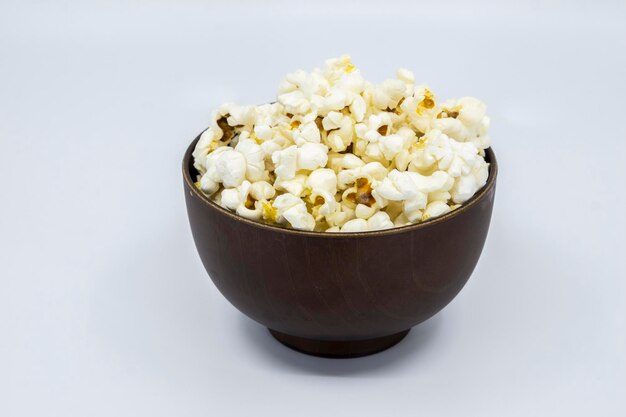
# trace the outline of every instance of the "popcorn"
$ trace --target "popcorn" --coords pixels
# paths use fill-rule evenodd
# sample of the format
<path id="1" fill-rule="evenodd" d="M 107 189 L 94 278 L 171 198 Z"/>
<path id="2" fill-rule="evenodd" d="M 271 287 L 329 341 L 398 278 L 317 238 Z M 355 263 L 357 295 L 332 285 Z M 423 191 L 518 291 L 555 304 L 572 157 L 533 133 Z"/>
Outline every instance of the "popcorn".
<path id="1" fill-rule="evenodd" d="M 243 154 L 231 148 L 229 152 L 222 152 L 215 161 L 215 169 L 218 177 L 225 187 L 235 187 L 241 184 L 245 178 L 246 170 L 246 160 Z"/>
<path id="2" fill-rule="evenodd" d="M 346 150 L 352 140 L 353 130 L 353 122 L 351 117 L 335 111 L 330 111 L 322 120 L 322 126 L 328 133 L 326 136 L 324 141 L 329 148 L 335 152 L 342 152 Z"/>
<path id="3" fill-rule="evenodd" d="M 407 171 L 403 172 L 393 169 L 388 175 L 376 188 L 376 192 L 385 199 L 392 200 L 404 200 L 412 198 L 420 193 L 426 193 L 445 188 L 449 183 L 449 175 L 444 171 L 437 171 L 428 176 L 424 176 L 416 172 Z"/>
<path id="4" fill-rule="evenodd" d="M 340 205 L 335 199 L 334 194 L 324 190 L 313 190 L 309 198 L 310 203 L 313 205 L 312 212 L 316 221 L 333 214 L 339 210 Z"/>
<path id="5" fill-rule="evenodd" d="M 399 70 L 398 68 L 396 75 L 397 79 L 401 80 L 402 81 L 406 84 L 410 84 L 411 85 L 415 83 L 415 79 L 414 74 L 410 71 L 406 69 L 402 68 L 400 68 Z"/>
<path id="6" fill-rule="evenodd" d="M 425 193 L 417 192 L 416 195 L 408 199 L 404 200 L 402 208 L 402 213 L 405 215 L 409 222 L 414 222 L 422 218 L 422 212 L 427 206 L 428 197 Z"/>
<path id="7" fill-rule="evenodd" d="M 320 143 L 321 137 L 319 129 L 314 121 L 301 124 L 294 130 L 293 135 L 294 141 L 297 146 L 302 146 L 308 143 Z"/>
<path id="8" fill-rule="evenodd" d="M 321 168 L 311 172 L 306 180 L 306 186 L 312 190 L 321 190 L 326 191 L 334 195 L 337 191 L 337 177 L 334 171 L 330 169 L 326 168 Z"/>
<path id="9" fill-rule="evenodd" d="M 387 160 L 391 160 L 402 151 L 403 147 L 404 141 L 403 137 L 397 134 L 393 134 L 388 136 L 382 137 L 379 141 L 380 145 L 380 149 Z"/>
<path id="10" fill-rule="evenodd" d="M 405 92 L 405 83 L 400 80 L 386 80 L 379 87 L 374 87 L 370 90 L 372 105 L 380 110 L 393 109 L 396 107 Z"/>
<path id="11" fill-rule="evenodd" d="M 339 209 L 330 215 L 326 216 L 326 222 L 332 227 L 339 227 L 343 225 L 348 221 L 355 218 L 355 210 L 348 206 L 344 204 L 340 204 Z"/>
<path id="12" fill-rule="evenodd" d="M 256 119 L 256 108 L 253 106 L 237 106 L 233 105 L 229 107 L 228 112 L 229 116 L 227 120 L 229 126 L 241 126 L 252 127 Z"/>
<path id="13" fill-rule="evenodd" d="M 272 152 L 272 160 L 275 165 L 274 171 L 278 179 L 290 179 L 294 178 L 297 169 L 298 147 L 293 145 L 283 150 Z"/>
<path id="14" fill-rule="evenodd" d="M 194 167 L 201 173 L 206 172 L 206 159 L 209 152 L 215 150 L 217 141 L 215 132 L 212 128 L 208 128 L 201 134 L 198 142 L 194 150 L 192 155 L 194 159 Z"/>
<path id="15" fill-rule="evenodd" d="M 232 148 L 224 146 L 226 147 L 218 147 L 216 150 L 204 157 L 205 168 L 200 172 L 204 172 L 200 180 L 200 188 L 205 194 L 212 195 L 219 189 L 220 183 L 222 180 L 217 171 L 217 167 L 215 161 L 220 157 L 222 153 L 232 151 Z"/>
<path id="16" fill-rule="evenodd" d="M 341 228 L 341 232 L 358 232 L 367 231 L 368 229 L 368 225 L 367 221 L 363 219 L 358 218 L 349 221 L 344 224 Z"/>
<path id="17" fill-rule="evenodd" d="M 442 201 L 434 201 L 429 203 L 425 210 L 421 220 L 426 220 L 432 217 L 436 217 L 446 213 L 450 211 L 450 207 L 446 203 Z"/>
<path id="18" fill-rule="evenodd" d="M 379 162 L 372 162 L 353 169 L 346 169 L 341 171 L 338 175 L 338 183 L 340 189 L 345 189 L 349 184 L 353 184 L 358 178 L 364 178 L 372 181 L 373 180 L 379 181 L 384 179 L 388 173 L 387 169 Z"/>
<path id="19" fill-rule="evenodd" d="M 246 218 L 303 230 L 334 232 L 365 232 L 415 224 L 450 212 L 469 200 L 487 182 L 489 165 L 484 158 L 484 151 L 490 144 L 488 130 L 490 122 L 484 104 L 475 98 L 467 97 L 439 102 L 428 86 L 416 85 L 413 72 L 399 68 L 395 77 L 377 85 L 366 81 L 348 55 L 326 61 L 325 69 L 316 69 L 309 73 L 299 70 L 288 75 L 280 85 L 276 102 L 257 106 L 241 106 L 226 102 L 211 114 L 208 128 L 202 133 L 193 152 L 194 166 L 198 172 L 197 187 L 218 204 Z"/>
<path id="20" fill-rule="evenodd" d="M 328 158 L 328 149 L 325 145 L 318 143 L 305 143 L 302 147 L 298 148 L 297 161 L 297 165 L 298 169 L 311 170 L 326 166 Z"/>
<path id="21" fill-rule="evenodd" d="M 265 168 L 265 154 L 262 147 L 253 140 L 251 139 L 243 139 L 244 133 L 242 133 L 235 149 L 244 156 L 246 163 L 246 178 L 250 181 L 260 181 L 268 178 L 268 174 Z"/>
<path id="22" fill-rule="evenodd" d="M 365 101 L 361 95 L 357 95 L 351 103 L 349 108 L 351 113 L 353 117 L 356 122 L 361 122 L 364 118 L 367 108 Z"/>
<path id="23" fill-rule="evenodd" d="M 281 180 L 277 179 L 274 184 L 276 187 L 282 191 L 286 191 L 294 195 L 298 196 L 302 196 L 305 190 L 305 185 L 307 177 L 303 173 L 295 176 L 290 180 Z"/>
<path id="24" fill-rule="evenodd" d="M 357 218 L 366 219 L 366 220 L 373 216 L 374 214 L 378 212 L 379 207 L 375 204 L 368 206 L 369 205 L 358 203 L 355 209 L 355 215 Z"/>
<path id="25" fill-rule="evenodd" d="M 221 193 L 221 205 L 226 208 L 235 211 L 238 215 L 254 220 L 259 220 L 262 215 L 262 206 L 250 196 L 251 183 L 248 181 L 244 181 L 239 187 L 224 189 Z"/>
<path id="26" fill-rule="evenodd" d="M 276 191 L 272 185 L 265 181 L 259 181 L 251 184 L 249 191 L 250 195 L 256 200 L 269 200 L 276 195 Z"/>
<path id="27" fill-rule="evenodd" d="M 395 226 L 391 221 L 388 214 L 384 212 L 380 211 L 372 216 L 367 220 L 368 230 L 380 230 L 392 228 Z"/>
<path id="28" fill-rule="evenodd" d="M 383 212 L 378 212 L 367 220 L 359 218 L 351 220 L 347 222 L 341 227 L 340 232 L 358 232 L 378 230 L 388 229 L 394 227 L 394 225 L 391 221 L 387 213 Z"/>
<path id="29" fill-rule="evenodd" d="M 483 159 L 481 163 L 477 164 L 476 168 L 468 175 L 463 176 L 458 179 L 450 192 L 453 202 L 461 204 L 465 202 L 475 194 L 475 192 L 485 185 L 488 175 L 488 165 Z"/>
<path id="30" fill-rule="evenodd" d="M 281 219 L 287 221 L 293 228 L 303 230 L 313 230 L 315 226 L 316 222 L 312 215 L 308 213 L 307 208 L 303 200 L 298 197 L 288 193 L 277 196 L 272 206 L 277 210 L 277 222 L 281 223 Z"/>

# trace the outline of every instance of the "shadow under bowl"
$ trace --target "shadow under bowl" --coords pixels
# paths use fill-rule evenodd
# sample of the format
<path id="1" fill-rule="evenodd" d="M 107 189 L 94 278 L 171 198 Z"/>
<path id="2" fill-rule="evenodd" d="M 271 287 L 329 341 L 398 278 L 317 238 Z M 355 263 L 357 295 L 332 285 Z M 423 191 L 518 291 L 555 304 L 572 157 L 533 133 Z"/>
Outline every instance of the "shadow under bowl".
<path id="1" fill-rule="evenodd" d="M 196 173 L 192 155 L 199 136 L 190 145 L 184 156 L 182 167 L 187 210 L 193 236 L 201 260 L 212 281 L 229 302 L 247 316 L 269 328 L 272 335 L 282 343 L 300 352 L 324 357 L 357 357 L 379 352 L 399 342 L 412 327 L 428 319 L 447 305 L 459 292 L 468 280 L 478 261 L 488 232 L 494 200 L 497 172 L 496 158 L 491 148 L 486 150 L 486 159 L 490 164 L 487 184 L 457 210 L 422 223 L 380 231 L 352 233 L 324 233 L 292 230 L 248 220 L 219 206 L 194 186 Z"/>

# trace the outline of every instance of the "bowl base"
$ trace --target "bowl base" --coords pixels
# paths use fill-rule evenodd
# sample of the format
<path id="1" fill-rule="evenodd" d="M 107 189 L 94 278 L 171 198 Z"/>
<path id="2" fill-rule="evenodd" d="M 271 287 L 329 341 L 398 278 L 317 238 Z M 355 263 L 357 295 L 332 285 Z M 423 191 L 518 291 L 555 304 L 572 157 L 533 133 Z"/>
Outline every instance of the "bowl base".
<path id="1" fill-rule="evenodd" d="M 371 339 L 347 341 L 336 341 L 318 340 L 303 338 L 282 333 L 272 329 L 268 329 L 271 334 L 280 342 L 290 348 L 299 352 L 315 356 L 331 358 L 352 358 L 370 355 L 383 351 L 393 346 L 402 340 L 406 336 L 410 329 L 390 335 Z"/>

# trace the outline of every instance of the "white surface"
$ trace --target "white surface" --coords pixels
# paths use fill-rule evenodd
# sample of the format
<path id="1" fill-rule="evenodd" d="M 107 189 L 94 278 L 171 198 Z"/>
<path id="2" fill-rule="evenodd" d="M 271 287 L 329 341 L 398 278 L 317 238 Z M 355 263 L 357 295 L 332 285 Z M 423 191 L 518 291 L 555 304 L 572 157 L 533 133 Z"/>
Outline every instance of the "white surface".
<path id="1" fill-rule="evenodd" d="M 535 2 L 510 6 L 485 3 L 400 6 L 386 0 L 384 10 L 369 2 L 317 3 L 303 13 L 229 2 L 227 7 L 172 2 L 32 3 L 3 1 L 0 10 L 0 416 L 221 416 L 318 415 L 626 416 L 626 317 L 624 187 L 626 156 L 625 94 L 626 39 L 624 3 Z M 206 276 L 193 245 L 185 211 L 179 165 L 186 144 L 206 125 L 209 111 L 223 100 L 258 103 L 272 99 L 279 80 L 287 71 L 319 65 L 326 58 L 348 51 L 366 76 L 381 81 L 401 65 L 415 70 L 417 79 L 425 81 L 442 97 L 475 95 L 488 103 L 495 149 L 501 166 L 493 223 L 481 261 L 465 289 L 440 315 L 413 330 L 399 346 L 376 356 L 344 361 L 317 359 L 289 351 L 229 305 Z"/>

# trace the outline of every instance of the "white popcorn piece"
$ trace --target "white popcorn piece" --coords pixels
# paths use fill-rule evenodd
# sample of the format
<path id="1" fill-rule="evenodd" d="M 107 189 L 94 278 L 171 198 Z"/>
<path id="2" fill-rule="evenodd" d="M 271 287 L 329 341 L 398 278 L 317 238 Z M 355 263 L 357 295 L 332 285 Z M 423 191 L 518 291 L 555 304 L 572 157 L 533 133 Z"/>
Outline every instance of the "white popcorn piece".
<path id="1" fill-rule="evenodd" d="M 265 169 L 265 153 L 262 147 L 253 140 L 251 139 L 240 139 L 234 149 L 245 157 L 247 167 L 246 168 L 246 177 L 250 182 L 259 181 L 267 179 L 268 175 Z M 241 136 L 243 137 L 243 132 Z"/>
<path id="2" fill-rule="evenodd" d="M 338 58 L 333 58 L 326 60 L 323 75 L 329 82 L 334 83 L 343 77 L 356 71 L 358 71 L 354 65 L 351 61 L 351 56 L 345 54 Z"/>
<path id="3" fill-rule="evenodd" d="M 219 188 L 221 179 L 217 172 L 215 161 L 219 158 L 222 153 L 232 151 L 232 148 L 227 146 L 218 147 L 218 148 L 206 156 L 205 161 L 205 169 L 200 181 L 200 187 L 203 192 L 209 195 L 214 194 Z"/>
<path id="4" fill-rule="evenodd" d="M 229 116 L 227 119 L 227 121 L 230 126 L 241 126 L 252 127 L 255 121 L 256 117 L 256 110 L 255 106 L 239 106 L 231 105 L 228 110 Z"/>
<path id="5" fill-rule="evenodd" d="M 273 207 L 277 210 L 277 221 L 286 220 L 293 228 L 301 230 L 314 230 L 316 222 L 314 218 L 307 210 L 305 202 L 297 196 L 288 193 L 277 196 L 273 203 Z"/>
<path id="6" fill-rule="evenodd" d="M 335 199 L 335 194 L 329 192 L 325 190 L 313 190 L 309 196 L 309 200 L 313 206 L 312 213 L 316 220 L 320 220 L 331 215 L 336 212 L 340 209 L 340 205 Z"/>
<path id="7" fill-rule="evenodd" d="M 372 103 L 372 105 L 381 110 L 394 109 L 402 98 L 405 92 L 406 86 L 403 81 L 395 79 L 390 79 L 385 81 L 380 85 L 376 87 L 372 87 L 370 91 Z"/>
<path id="8" fill-rule="evenodd" d="M 430 89 L 423 85 L 421 86 L 415 86 L 413 94 L 408 97 L 406 97 L 400 105 L 402 112 L 407 115 L 407 117 L 413 127 L 421 132 L 427 132 L 430 128 L 432 123 L 436 118 L 438 110 L 434 95 Z"/>
<path id="9" fill-rule="evenodd" d="M 394 169 L 390 172 L 388 176 L 375 187 L 376 192 L 385 199 L 397 201 L 410 199 L 416 196 L 418 192 L 427 193 L 441 189 L 449 183 L 449 175 L 444 171 L 437 171 L 429 176 L 424 176 L 414 172 L 407 171 L 401 172 Z"/>
<path id="10" fill-rule="evenodd" d="M 303 196 L 305 189 L 305 184 L 307 179 L 306 175 L 299 174 L 288 180 L 283 180 L 277 179 L 274 184 L 277 189 L 286 191 L 289 193 L 300 197 Z"/>
<path id="11" fill-rule="evenodd" d="M 320 143 L 305 143 L 302 147 L 298 148 L 297 155 L 297 168 L 301 170 L 314 170 L 321 167 L 325 167 L 328 159 L 328 147 Z"/>
<path id="12" fill-rule="evenodd" d="M 289 141 L 280 134 L 275 134 L 271 140 L 264 141 L 260 145 L 264 152 L 266 156 L 270 156 L 269 160 L 266 158 L 266 162 L 272 162 L 272 157 L 275 152 L 282 150 Z"/>
<path id="13" fill-rule="evenodd" d="M 457 100 L 457 102 L 460 107 L 459 112 L 458 119 L 462 122 L 467 126 L 474 126 L 479 124 L 483 119 L 486 115 L 486 105 L 479 100 L 472 97 L 464 97 Z"/>
<path id="14" fill-rule="evenodd" d="M 441 111 L 436 119 L 432 123 L 432 127 L 440 130 L 451 138 L 461 142 L 471 141 L 478 149 L 484 149 L 488 147 L 490 143 L 490 139 L 487 133 L 490 121 L 486 114 L 486 106 L 481 101 L 471 97 L 464 97 L 459 99 L 446 101 L 442 106 Z"/>
<path id="15" fill-rule="evenodd" d="M 367 220 L 377 212 L 379 208 L 375 205 L 369 206 L 360 203 L 356 205 L 355 212 L 355 216 L 358 218 Z"/>
<path id="16" fill-rule="evenodd" d="M 403 213 L 410 222 L 414 222 L 422 218 L 422 212 L 427 206 L 428 197 L 425 193 L 417 192 L 415 196 L 411 197 L 410 199 L 404 200 L 403 205 Z"/>
<path id="17" fill-rule="evenodd" d="M 480 187 L 479 186 L 474 175 L 466 175 L 459 178 L 455 183 L 450 193 L 453 201 L 456 203 L 462 204 L 471 198 Z"/>
<path id="18" fill-rule="evenodd" d="M 365 162 L 363 161 L 355 155 L 350 153 L 346 154 L 345 153 L 341 162 L 341 168 L 346 169 L 355 169 L 361 167 L 365 165 Z"/>
<path id="19" fill-rule="evenodd" d="M 335 88 L 333 88 L 326 97 L 322 100 L 321 107 L 322 113 L 327 113 L 333 111 L 337 111 L 342 109 L 346 107 L 350 102 L 349 97 L 345 92 Z"/>
<path id="20" fill-rule="evenodd" d="M 353 131 L 353 122 L 351 118 L 339 112 L 331 111 L 322 119 L 322 126 L 328 133 L 324 141 L 333 152 L 340 152 L 345 151 L 352 141 Z"/>
<path id="21" fill-rule="evenodd" d="M 326 191 L 334 195 L 337 191 L 337 177 L 335 173 L 332 169 L 325 168 L 321 168 L 315 170 L 311 172 L 306 180 L 306 186 L 312 190 L 321 190 Z"/>
<path id="22" fill-rule="evenodd" d="M 239 186 L 244 181 L 246 173 L 246 160 L 243 154 L 229 147 L 230 151 L 223 151 L 216 159 L 214 164 L 215 164 L 216 173 L 219 178 L 225 187 L 230 188 Z"/>
<path id="23" fill-rule="evenodd" d="M 278 96 L 278 101 L 285 106 L 285 109 L 289 112 L 295 114 L 303 114 L 307 112 L 310 108 L 310 104 L 301 91 L 293 91 L 293 92 L 282 94 Z"/>
<path id="24" fill-rule="evenodd" d="M 361 95 L 356 95 L 349 107 L 351 113 L 353 117 L 356 122 L 361 122 L 364 118 L 367 108 L 365 101 Z"/>
<path id="25" fill-rule="evenodd" d="M 259 220 L 262 215 L 262 208 L 260 204 L 252 198 L 250 196 L 251 183 L 248 181 L 243 181 L 241 185 L 236 188 L 229 188 L 222 190 L 220 204 L 226 208 L 236 212 L 240 216 L 253 220 Z"/>
<path id="26" fill-rule="evenodd" d="M 469 173 L 479 158 L 478 150 L 474 144 L 470 142 L 459 142 L 436 130 L 432 130 L 427 136 L 427 141 L 422 156 L 422 160 L 427 162 L 423 165 L 427 165 L 433 161 L 437 163 L 439 169 L 447 171 L 449 175 L 455 178 Z"/>
<path id="27" fill-rule="evenodd" d="M 363 219 L 357 218 L 358 219 L 353 219 L 346 222 L 341 228 L 341 232 L 361 232 L 366 231 L 369 229 L 367 221 Z"/>
<path id="28" fill-rule="evenodd" d="M 307 123 L 301 124 L 298 128 L 294 129 L 293 135 L 294 141 L 297 146 L 302 146 L 308 143 L 319 144 L 321 140 L 321 137 L 319 129 L 314 121 L 312 121 Z"/>
<path id="29" fill-rule="evenodd" d="M 240 205 L 236 208 L 236 213 L 241 216 L 253 220 L 259 220 L 262 215 L 262 207 L 260 203 L 251 198 L 250 192 L 251 188 L 251 183 L 245 180 L 239 188 L 239 196 L 241 201 Z"/>
<path id="30" fill-rule="evenodd" d="M 365 163 L 362 159 L 355 155 L 351 153 L 342 153 L 330 152 L 328 156 L 329 157 L 328 161 L 327 166 L 336 172 L 338 172 L 344 169 L 354 169 L 365 165 Z"/>
<path id="31" fill-rule="evenodd" d="M 413 159 L 414 156 L 410 153 L 410 151 L 406 149 L 402 149 L 394 158 L 394 162 L 396 167 L 399 171 L 406 171 L 410 163 Z"/>
<path id="32" fill-rule="evenodd" d="M 293 145 L 283 150 L 272 153 L 271 159 L 275 165 L 274 171 L 278 179 L 292 179 L 295 175 L 297 168 L 298 150 L 297 146 Z"/>
<path id="33" fill-rule="evenodd" d="M 355 218 L 355 212 L 353 208 L 344 204 L 340 204 L 340 208 L 326 217 L 326 223 L 332 227 L 340 227 L 344 225 L 348 221 Z"/>
<path id="34" fill-rule="evenodd" d="M 406 84 L 414 84 L 415 82 L 415 78 L 413 72 L 404 68 L 401 68 L 397 70 L 396 75 L 397 79 L 398 79 L 402 81 Z"/>
<path id="35" fill-rule="evenodd" d="M 222 190 L 221 195 L 221 205 L 226 208 L 235 211 L 241 203 L 240 194 L 238 188 L 231 188 Z"/>
<path id="36" fill-rule="evenodd" d="M 251 184 L 249 192 L 254 199 L 259 201 L 264 200 L 269 200 L 275 196 L 276 191 L 272 185 L 265 181 L 258 181 Z"/>
<path id="37" fill-rule="evenodd" d="M 394 227 L 394 223 L 391 220 L 388 214 L 384 212 L 378 212 L 370 217 L 367 221 L 367 226 L 369 231 L 378 230 L 382 230 L 392 228 Z"/>
<path id="38" fill-rule="evenodd" d="M 360 232 L 380 230 L 388 229 L 394 227 L 394 224 L 387 213 L 383 212 L 378 212 L 366 220 L 361 218 L 358 218 L 347 221 L 340 229 L 341 232 Z"/>
<path id="39" fill-rule="evenodd" d="M 203 175 L 206 171 L 206 158 L 209 152 L 213 151 L 217 145 L 217 140 L 214 129 L 208 128 L 201 134 L 192 155 L 194 159 L 194 167 Z"/>
<path id="40" fill-rule="evenodd" d="M 267 125 L 255 125 L 253 130 L 256 137 L 263 141 L 267 141 L 272 139 L 273 135 L 273 131 L 271 127 Z"/>
<path id="41" fill-rule="evenodd" d="M 422 220 L 425 220 L 439 216 L 449 212 L 450 208 L 445 202 L 441 201 L 434 201 L 429 203 L 423 213 Z"/>
<path id="42" fill-rule="evenodd" d="M 387 176 L 388 172 L 386 168 L 379 162 L 371 162 L 357 168 L 344 170 L 340 171 L 337 177 L 339 189 L 344 189 L 349 185 L 354 183 L 359 178 L 366 178 L 371 182 L 384 180 L 383 179 Z"/>
<path id="43" fill-rule="evenodd" d="M 391 135 L 382 137 L 379 140 L 379 145 L 383 155 L 387 160 L 391 160 L 395 158 L 403 149 L 404 142 L 404 138 L 396 133 Z"/>

